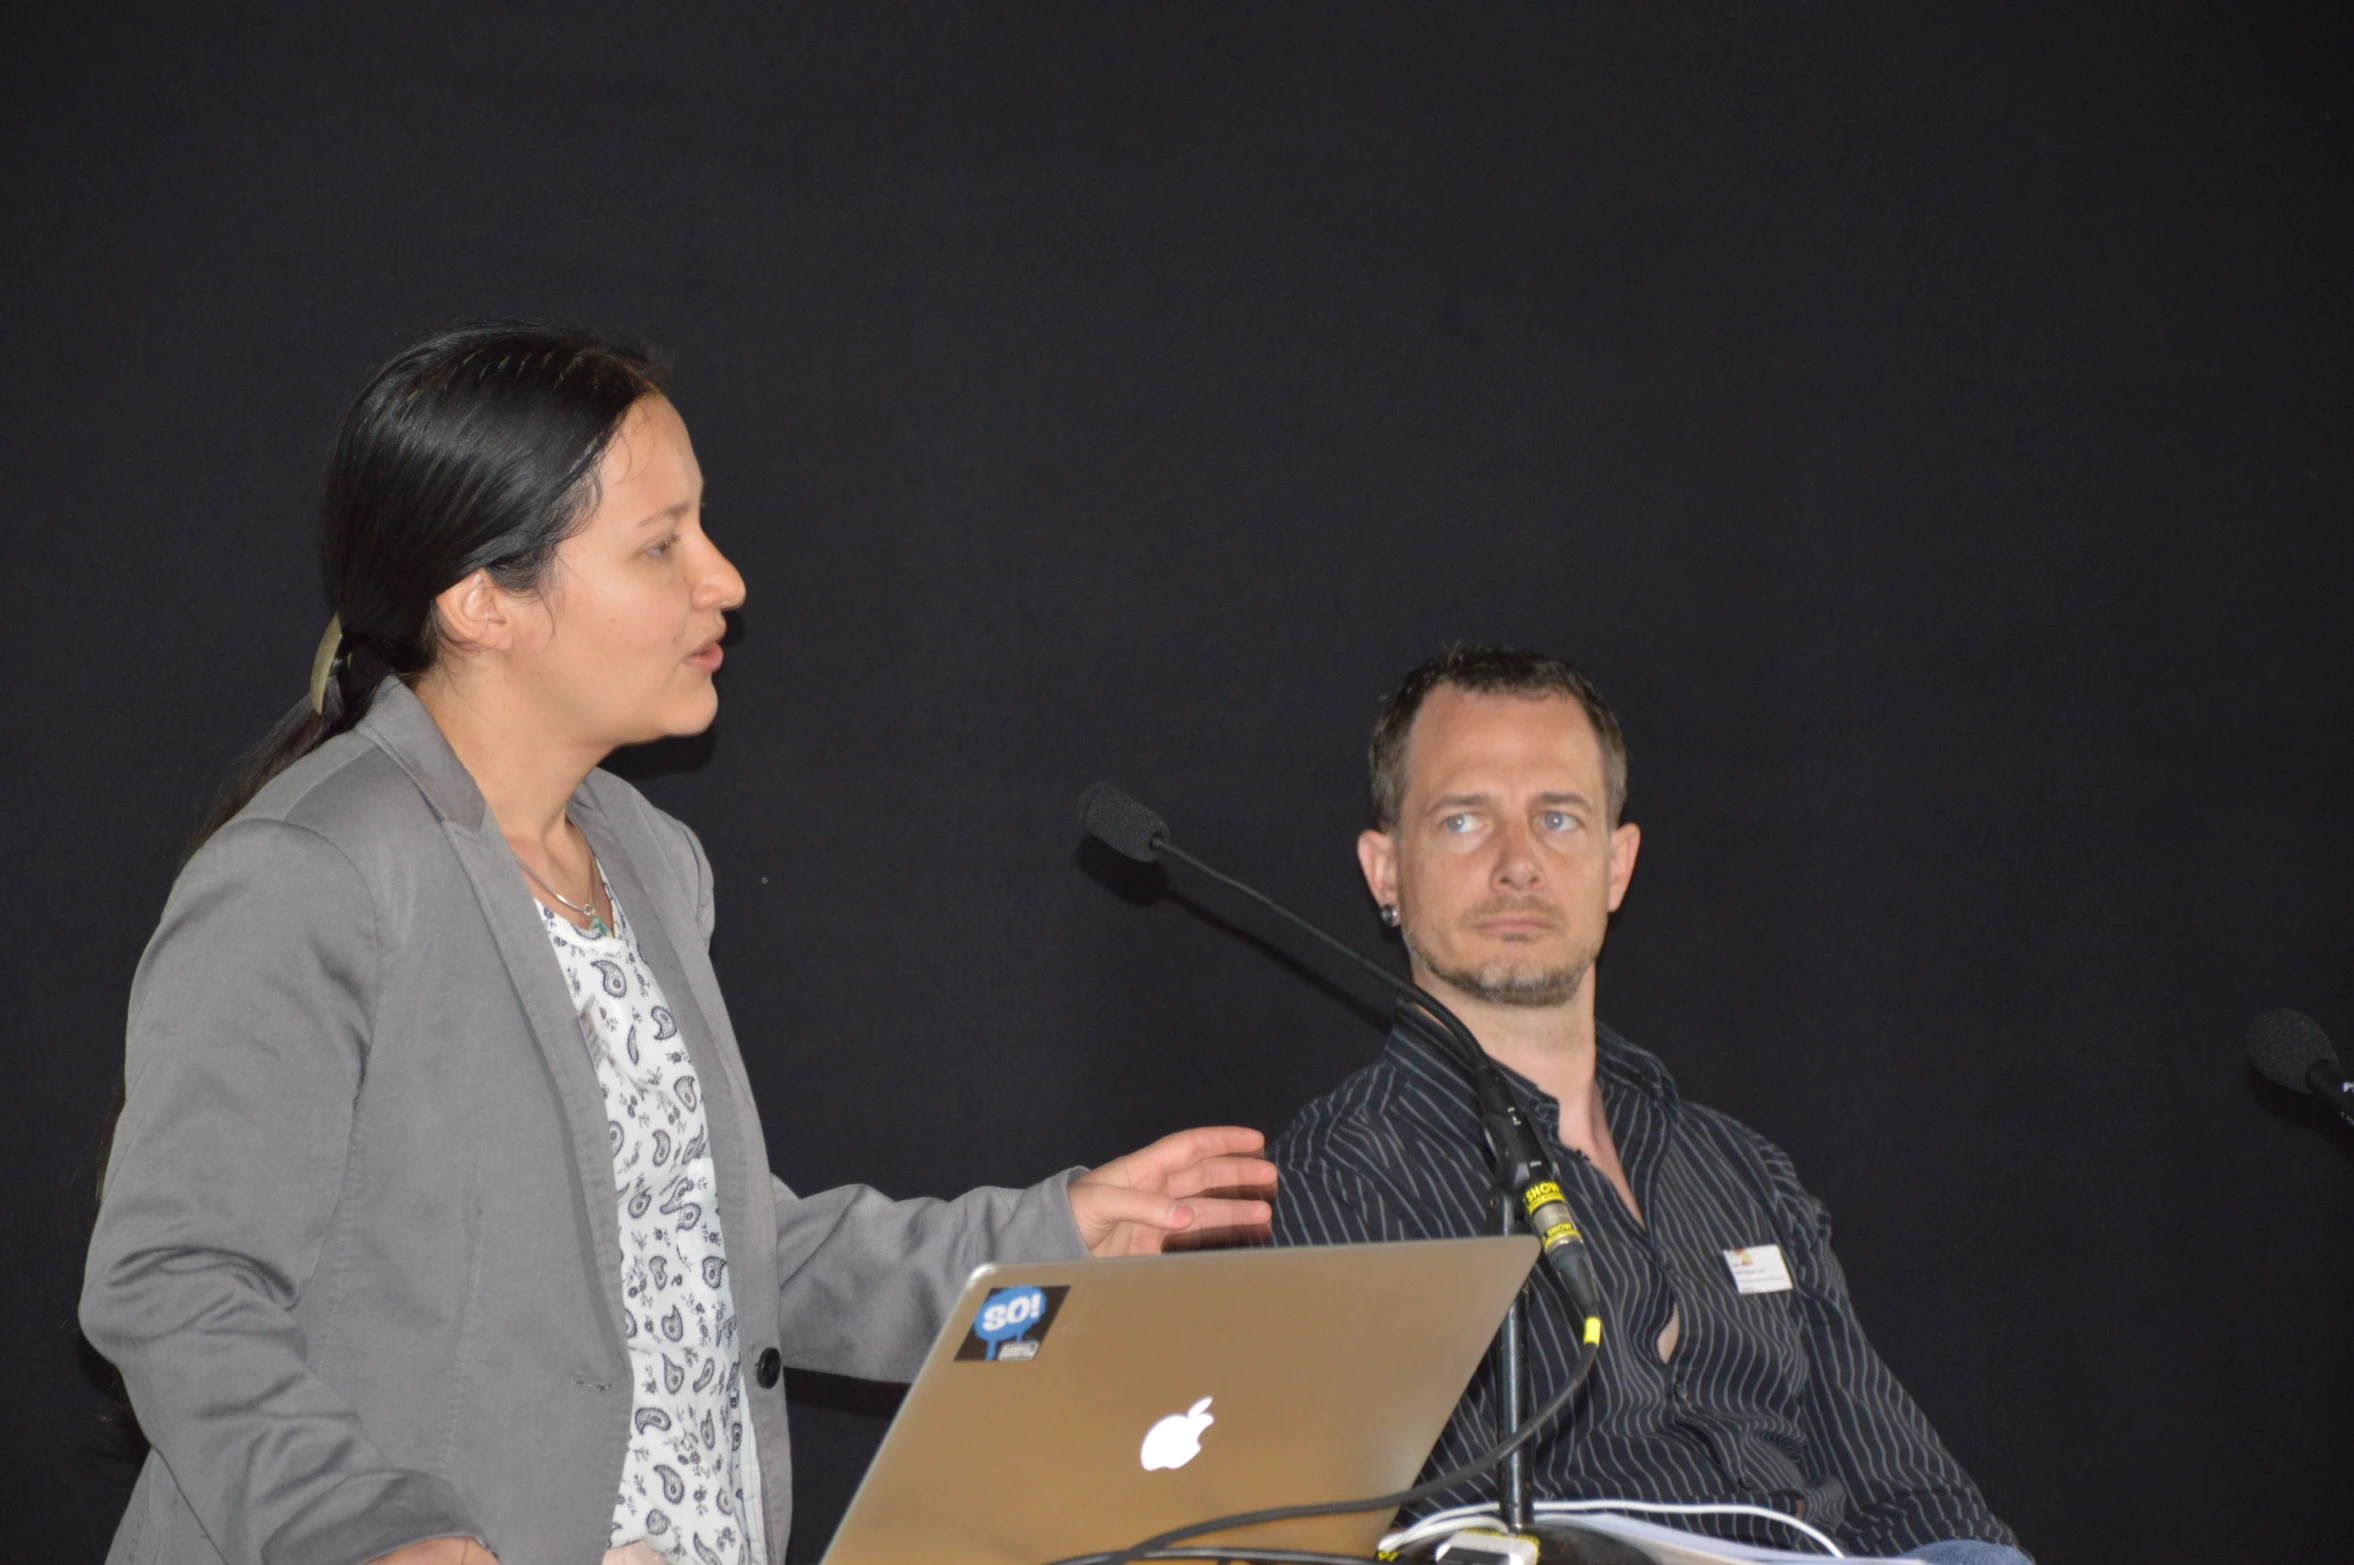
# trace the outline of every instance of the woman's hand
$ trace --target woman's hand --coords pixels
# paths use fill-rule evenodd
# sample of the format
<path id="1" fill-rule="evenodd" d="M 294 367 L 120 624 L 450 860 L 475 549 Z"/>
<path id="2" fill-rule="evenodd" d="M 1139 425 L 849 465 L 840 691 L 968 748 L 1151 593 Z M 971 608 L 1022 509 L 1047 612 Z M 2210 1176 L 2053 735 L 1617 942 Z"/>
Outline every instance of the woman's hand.
<path id="1" fill-rule="evenodd" d="M 620 1548 L 608 1550 L 602 1558 L 601 1565 L 666 1565 L 663 1560 L 645 1540 L 638 1540 Z"/>
<path id="2" fill-rule="evenodd" d="M 1170 1236 L 1182 1233 L 1196 1241 L 1218 1231 L 1263 1229 L 1272 1219 L 1268 1200 L 1276 1181 L 1276 1166 L 1258 1155 L 1265 1138 L 1255 1130 L 1229 1126 L 1180 1131 L 1073 1179 L 1069 1192 L 1074 1216 L 1090 1254 L 1097 1257 L 1159 1253 Z"/>
<path id="3" fill-rule="evenodd" d="M 495 1557 L 473 1538 L 452 1536 L 427 1540 L 402 1547 L 372 1561 L 369 1565 L 497 1565 Z"/>

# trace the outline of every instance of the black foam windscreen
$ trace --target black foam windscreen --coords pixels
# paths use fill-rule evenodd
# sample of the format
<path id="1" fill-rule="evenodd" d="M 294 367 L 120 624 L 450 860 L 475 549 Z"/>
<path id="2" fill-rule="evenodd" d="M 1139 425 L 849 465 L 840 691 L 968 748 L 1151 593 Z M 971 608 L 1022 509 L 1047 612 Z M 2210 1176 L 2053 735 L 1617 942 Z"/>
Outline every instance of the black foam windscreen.
<path id="1" fill-rule="evenodd" d="M 1155 862 L 1169 834 L 1164 820 L 1132 796 L 1106 782 L 1097 782 L 1086 789 L 1078 799 L 1078 820 L 1089 833 L 1127 857 L 1143 862 Z"/>
<path id="2" fill-rule="evenodd" d="M 2325 1031 L 2309 1017 L 2290 1009 L 2276 1009 L 2257 1017 L 2248 1030 L 2247 1045 L 2250 1060 L 2268 1080 L 2301 1093 L 2310 1092 L 2306 1076 L 2315 1063 L 2336 1063 L 2335 1051 Z"/>

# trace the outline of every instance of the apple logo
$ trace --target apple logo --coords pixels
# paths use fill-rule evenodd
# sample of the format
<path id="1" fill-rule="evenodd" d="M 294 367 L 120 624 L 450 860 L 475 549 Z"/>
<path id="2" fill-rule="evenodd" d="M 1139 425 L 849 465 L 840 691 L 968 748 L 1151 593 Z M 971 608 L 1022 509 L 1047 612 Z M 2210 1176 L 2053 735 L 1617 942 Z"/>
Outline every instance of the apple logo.
<path id="1" fill-rule="evenodd" d="M 1216 1420 L 1208 1411 L 1212 1398 L 1204 1397 L 1193 1404 L 1186 1412 L 1163 1417 L 1152 1425 L 1142 1443 L 1140 1458 L 1144 1471 L 1182 1468 L 1199 1454 L 1201 1432 Z"/>

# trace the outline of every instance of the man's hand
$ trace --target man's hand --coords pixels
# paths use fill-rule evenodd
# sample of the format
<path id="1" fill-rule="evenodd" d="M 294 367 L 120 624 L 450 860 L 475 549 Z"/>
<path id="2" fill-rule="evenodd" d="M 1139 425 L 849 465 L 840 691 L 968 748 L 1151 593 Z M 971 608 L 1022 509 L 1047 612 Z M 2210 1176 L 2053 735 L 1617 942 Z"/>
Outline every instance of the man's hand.
<path id="1" fill-rule="evenodd" d="M 1276 1166 L 1258 1155 L 1265 1138 L 1255 1130 L 1229 1126 L 1198 1128 L 1175 1133 L 1074 1179 L 1069 1190 L 1074 1217 L 1090 1254 L 1097 1257 L 1159 1253 L 1169 1237 L 1181 1233 L 1197 1240 L 1215 1231 L 1265 1228 L 1273 1214 L 1267 1198 L 1276 1183 Z"/>
<path id="2" fill-rule="evenodd" d="M 444 1537 L 414 1543 L 377 1558 L 369 1565 L 497 1565 L 495 1558 L 479 1543 L 468 1537 Z"/>

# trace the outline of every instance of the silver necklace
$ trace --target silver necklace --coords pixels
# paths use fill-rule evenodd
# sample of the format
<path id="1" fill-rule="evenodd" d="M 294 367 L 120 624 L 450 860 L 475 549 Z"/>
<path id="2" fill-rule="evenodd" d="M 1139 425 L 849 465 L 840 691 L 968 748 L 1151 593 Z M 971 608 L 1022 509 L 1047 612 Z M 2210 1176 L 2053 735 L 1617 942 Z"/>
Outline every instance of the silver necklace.
<path id="1" fill-rule="evenodd" d="M 589 905 L 577 904 L 554 889 L 518 854 L 517 860 L 528 877 L 541 889 L 563 906 L 588 921 L 586 932 L 594 939 L 610 938 L 612 931 L 594 904 L 595 888 L 601 878 L 601 868 L 591 847 L 590 851 L 592 875 Z"/>

